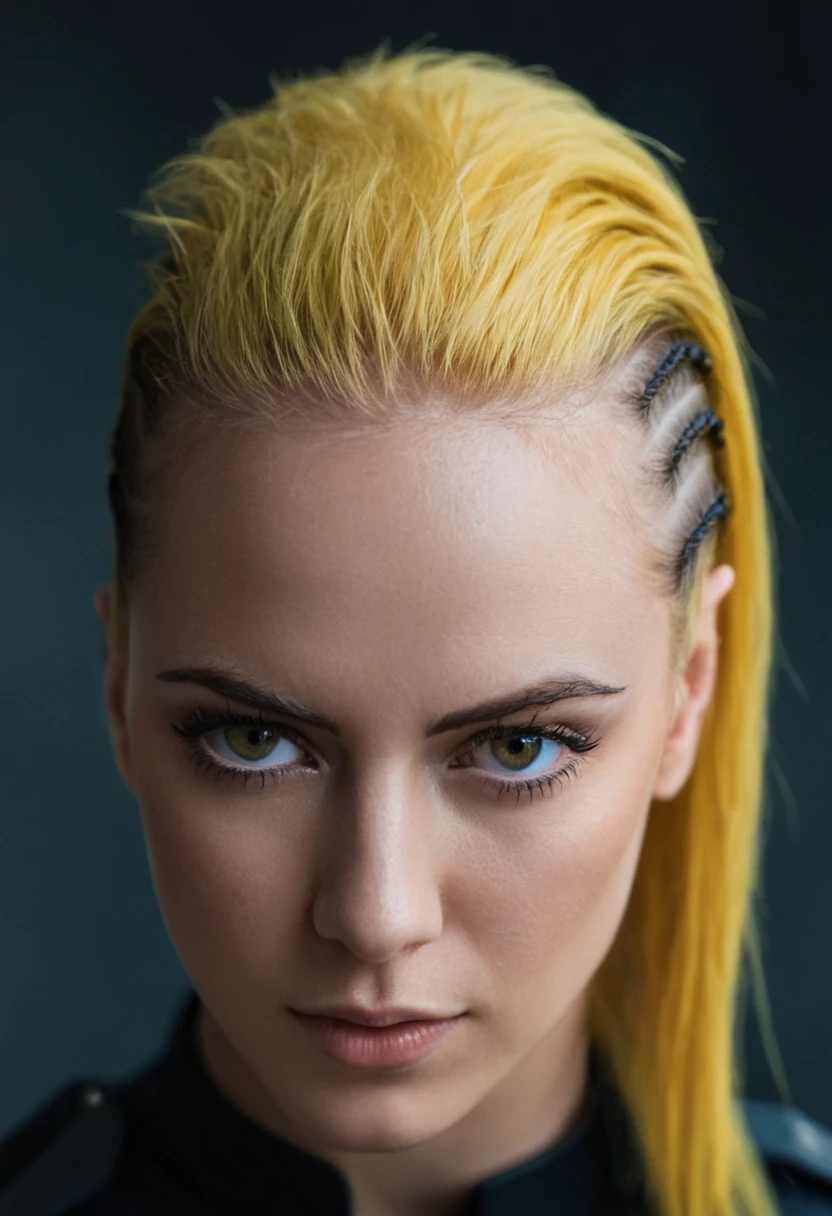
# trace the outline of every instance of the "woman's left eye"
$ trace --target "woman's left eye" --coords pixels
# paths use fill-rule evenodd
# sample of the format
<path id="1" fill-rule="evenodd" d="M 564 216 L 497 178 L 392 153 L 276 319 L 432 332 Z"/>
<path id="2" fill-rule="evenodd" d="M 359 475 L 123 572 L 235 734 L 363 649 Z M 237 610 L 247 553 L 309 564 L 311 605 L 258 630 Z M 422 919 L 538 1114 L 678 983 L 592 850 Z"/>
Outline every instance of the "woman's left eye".
<path id="1" fill-rule="evenodd" d="M 513 772 L 522 776 L 523 780 L 507 781 L 503 778 L 486 777 L 485 783 L 496 788 L 499 796 L 514 792 L 518 799 L 523 791 L 533 797 L 537 791 L 545 791 L 572 778 L 579 772 L 578 754 L 593 750 L 599 740 L 561 726 L 528 726 L 491 726 L 482 731 L 468 742 L 466 755 L 483 752 L 483 759 L 475 766 L 488 774 Z M 571 755 L 564 763 L 556 764 L 565 751 Z M 497 768 L 487 767 L 491 761 L 496 762 Z"/>
<path id="2" fill-rule="evenodd" d="M 184 741 L 198 769 L 205 769 L 217 780 L 224 777 L 247 780 L 260 775 L 262 788 L 267 777 L 274 781 L 295 770 L 297 759 L 309 758 L 302 736 L 287 726 L 249 715 L 198 710 L 180 724 L 173 724 L 172 730 Z M 484 783 L 497 790 L 499 795 L 525 792 L 532 796 L 575 775 L 578 770 L 577 755 L 597 747 L 597 740 L 562 726 L 536 726 L 530 723 L 525 725 L 487 727 L 467 742 L 464 758 L 479 754 L 476 764 L 465 763 L 459 767 L 474 767 L 487 774 Z M 572 758 L 557 765 L 565 749 Z M 505 779 L 513 773 L 523 780 Z"/>

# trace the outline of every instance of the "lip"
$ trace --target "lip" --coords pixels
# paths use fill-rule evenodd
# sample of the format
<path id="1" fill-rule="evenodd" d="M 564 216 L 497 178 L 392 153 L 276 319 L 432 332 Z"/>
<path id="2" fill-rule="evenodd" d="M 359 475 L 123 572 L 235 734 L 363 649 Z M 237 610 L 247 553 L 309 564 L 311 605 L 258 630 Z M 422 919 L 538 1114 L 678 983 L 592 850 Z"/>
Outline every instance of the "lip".
<path id="1" fill-rule="evenodd" d="M 388 1068 L 403 1067 L 420 1059 L 433 1049 L 464 1020 L 464 1014 L 444 1019 L 412 1020 L 379 1027 L 370 1027 L 338 1018 L 303 1014 L 290 1010 L 293 1016 L 331 1058 L 353 1067 L 364 1068 Z"/>
<path id="2" fill-rule="evenodd" d="M 321 1017 L 345 1021 L 368 1027 L 386 1027 L 399 1023 L 434 1021 L 446 1021 L 460 1015 L 434 1011 L 412 1007 L 393 1007 L 372 1011 L 356 1006 L 343 1005 L 308 1011 L 292 1010 L 292 1012 L 311 1017 Z"/>

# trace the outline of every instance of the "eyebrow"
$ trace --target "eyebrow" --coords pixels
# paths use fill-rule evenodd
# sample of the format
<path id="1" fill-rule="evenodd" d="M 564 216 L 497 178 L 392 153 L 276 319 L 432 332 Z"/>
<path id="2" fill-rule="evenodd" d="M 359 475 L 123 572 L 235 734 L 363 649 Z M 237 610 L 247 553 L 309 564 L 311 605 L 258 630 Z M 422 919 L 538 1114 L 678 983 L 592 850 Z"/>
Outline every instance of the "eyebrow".
<path id="1" fill-rule="evenodd" d="M 545 680 L 502 697 L 448 713 L 430 726 L 427 736 L 433 736 L 515 713 L 531 707 L 545 707 L 567 699 L 610 696 L 625 691 L 627 686 L 616 687 L 578 676 L 567 676 Z M 228 670 L 211 666 L 195 666 L 157 672 L 157 678 L 163 681 L 198 684 L 232 700 L 243 703 L 270 714 L 293 718 L 331 733 L 337 737 L 341 734 L 339 727 L 330 719 L 290 699 L 257 687 Z"/>

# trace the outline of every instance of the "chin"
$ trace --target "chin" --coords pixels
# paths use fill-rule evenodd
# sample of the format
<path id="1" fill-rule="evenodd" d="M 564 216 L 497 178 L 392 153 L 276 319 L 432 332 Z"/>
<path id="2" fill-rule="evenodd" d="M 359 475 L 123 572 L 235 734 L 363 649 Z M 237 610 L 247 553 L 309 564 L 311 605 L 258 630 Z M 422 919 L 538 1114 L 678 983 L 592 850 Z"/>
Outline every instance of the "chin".
<path id="1" fill-rule="evenodd" d="M 308 1144 L 314 1146 L 309 1151 L 319 1154 L 326 1152 L 359 1153 L 394 1153 L 416 1148 L 430 1141 L 447 1129 L 448 1124 L 440 1119 L 428 1095 L 408 1103 L 379 1100 L 378 1094 L 369 1092 L 361 1096 L 327 1102 L 324 1116 L 319 1106 L 309 1110 L 308 1115 L 298 1111 L 292 1114 L 292 1125 Z"/>

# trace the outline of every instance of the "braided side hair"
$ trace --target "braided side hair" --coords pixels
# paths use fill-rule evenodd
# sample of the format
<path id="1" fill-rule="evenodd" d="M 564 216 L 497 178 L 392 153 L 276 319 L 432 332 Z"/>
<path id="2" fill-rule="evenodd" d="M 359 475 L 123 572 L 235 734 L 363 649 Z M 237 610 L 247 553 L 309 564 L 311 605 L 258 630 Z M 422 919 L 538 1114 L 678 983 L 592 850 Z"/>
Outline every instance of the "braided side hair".
<path id="1" fill-rule="evenodd" d="M 724 449 L 724 423 L 709 402 L 709 381 L 713 361 L 700 344 L 678 336 L 659 333 L 648 340 L 634 368 L 642 374 L 624 394 L 645 434 L 645 480 L 660 527 L 655 543 L 654 571 L 658 579 L 658 589 L 672 600 L 672 656 L 674 663 L 682 658 L 694 619 L 695 592 L 716 551 L 720 521 L 731 513 L 731 501 L 717 468 L 716 453 Z M 653 368 L 644 384 L 644 368 Z"/>

